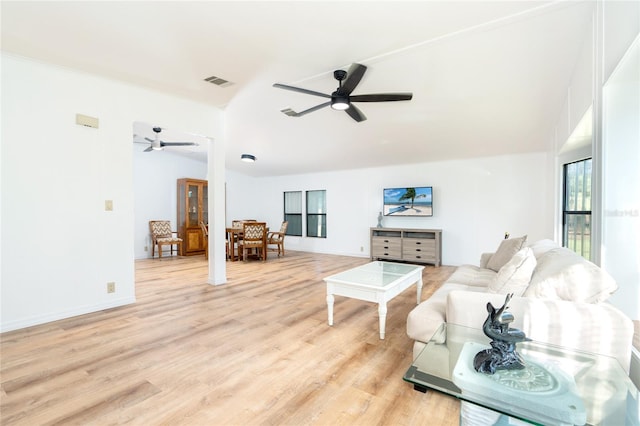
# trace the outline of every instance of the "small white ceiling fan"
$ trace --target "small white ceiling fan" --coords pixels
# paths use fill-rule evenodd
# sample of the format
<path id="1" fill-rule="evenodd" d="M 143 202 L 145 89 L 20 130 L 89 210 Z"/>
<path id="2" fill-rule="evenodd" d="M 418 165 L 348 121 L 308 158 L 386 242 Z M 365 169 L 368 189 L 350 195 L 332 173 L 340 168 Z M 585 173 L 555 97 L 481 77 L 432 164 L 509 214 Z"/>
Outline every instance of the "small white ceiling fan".
<path id="1" fill-rule="evenodd" d="M 152 129 L 155 133 L 155 138 L 153 139 L 147 137 L 143 137 L 144 141 L 140 141 L 135 139 L 139 136 L 134 134 L 134 143 L 149 144 L 151 145 L 142 152 L 148 152 L 154 150 L 163 150 L 167 146 L 198 146 L 198 144 L 194 142 L 167 142 L 160 140 L 159 135 L 163 129 L 159 127 L 153 127 Z"/>

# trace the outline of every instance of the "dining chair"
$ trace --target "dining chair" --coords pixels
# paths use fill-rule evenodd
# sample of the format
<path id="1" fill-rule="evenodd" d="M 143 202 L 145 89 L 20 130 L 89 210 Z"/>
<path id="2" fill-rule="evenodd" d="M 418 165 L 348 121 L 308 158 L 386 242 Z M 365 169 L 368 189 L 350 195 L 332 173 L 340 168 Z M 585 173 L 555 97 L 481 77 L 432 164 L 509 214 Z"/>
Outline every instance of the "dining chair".
<path id="1" fill-rule="evenodd" d="M 170 245 L 170 252 L 173 256 L 174 245 L 178 246 L 175 251 L 179 254 L 181 251 L 182 239 L 177 237 L 177 231 L 172 231 L 170 221 L 166 220 L 149 220 L 149 226 L 152 242 L 152 259 L 155 255 L 155 248 L 157 245 L 159 257 L 160 259 L 162 256 L 162 247 L 166 245 Z"/>
<path id="2" fill-rule="evenodd" d="M 277 251 L 279 257 L 281 253 L 284 257 L 284 241 L 286 230 L 287 230 L 288 222 L 284 220 L 279 231 L 273 231 L 268 233 L 267 238 L 267 250 Z M 276 246 L 270 248 L 269 246 Z"/>
<path id="3" fill-rule="evenodd" d="M 202 231 L 204 243 L 205 259 L 208 259 L 208 228 L 206 224 L 202 221 L 200 221 L 200 226 Z"/>
<path id="4" fill-rule="evenodd" d="M 257 254 L 258 249 L 260 252 L 260 256 L 263 262 L 266 261 L 267 254 L 266 251 L 266 222 L 243 222 L 243 236 L 239 243 L 239 251 L 243 261 L 247 261 L 247 251 L 255 249 Z"/>
<path id="5" fill-rule="evenodd" d="M 237 247 L 239 251 L 239 245 L 242 238 L 242 232 L 233 232 L 228 235 L 228 239 L 232 240 L 231 242 L 233 245 L 233 251 L 234 253 Z M 233 220 L 232 223 L 231 227 L 235 229 L 242 229 L 244 221 L 242 220 Z"/>

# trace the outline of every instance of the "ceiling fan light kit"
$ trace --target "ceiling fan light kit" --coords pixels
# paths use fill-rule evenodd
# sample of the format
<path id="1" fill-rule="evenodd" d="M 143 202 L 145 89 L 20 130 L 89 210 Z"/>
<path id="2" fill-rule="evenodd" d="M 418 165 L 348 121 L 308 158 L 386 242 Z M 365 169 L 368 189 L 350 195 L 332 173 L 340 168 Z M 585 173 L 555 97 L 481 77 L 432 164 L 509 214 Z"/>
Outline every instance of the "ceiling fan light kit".
<path id="1" fill-rule="evenodd" d="M 254 155 L 248 154 L 242 154 L 241 157 L 241 161 L 248 162 L 250 162 L 251 163 L 256 161 L 256 157 Z"/>
<path id="2" fill-rule="evenodd" d="M 331 108 L 335 110 L 345 110 L 349 108 L 350 106 L 348 96 L 338 95 L 333 96 L 332 94 Z"/>
<path id="3" fill-rule="evenodd" d="M 280 111 L 291 117 L 299 117 L 306 114 L 328 106 L 335 110 L 345 111 L 349 116 L 357 122 L 366 121 L 366 116 L 351 102 L 377 102 L 406 101 L 412 99 L 412 93 L 393 93 L 373 94 L 357 95 L 351 96 L 351 94 L 357 86 L 365 73 L 367 67 L 361 64 L 353 63 L 348 72 L 343 70 L 334 70 L 334 77 L 339 83 L 339 87 L 331 95 L 306 89 L 275 83 L 273 87 L 326 98 L 331 100 L 300 112 L 296 112 L 289 108 Z"/>

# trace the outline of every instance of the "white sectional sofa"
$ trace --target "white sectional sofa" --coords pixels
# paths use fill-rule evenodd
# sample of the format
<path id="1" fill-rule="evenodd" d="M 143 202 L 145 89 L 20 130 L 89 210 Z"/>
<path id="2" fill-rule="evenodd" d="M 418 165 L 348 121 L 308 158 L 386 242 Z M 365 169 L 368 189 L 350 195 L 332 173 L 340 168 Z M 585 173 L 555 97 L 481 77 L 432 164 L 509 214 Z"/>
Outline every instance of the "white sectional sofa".
<path id="1" fill-rule="evenodd" d="M 515 317 L 512 327 L 521 329 L 533 340 L 615 357 L 624 369 L 629 372 L 633 332 L 633 323 L 627 316 L 605 301 L 617 288 L 616 283 L 605 271 L 568 249 L 560 247 L 551 240 L 542 240 L 526 245 L 526 236 L 502 241 L 496 253 L 482 253 L 479 266 L 465 265 L 458 267 L 449 279 L 428 299 L 419 304 L 410 312 L 407 322 L 407 335 L 415 341 L 413 352 L 414 359 L 443 322 L 471 327 L 480 328 L 487 315 L 486 304 L 490 302 L 495 306 L 502 306 L 506 293 L 515 293 L 509 304 L 509 310 Z"/>

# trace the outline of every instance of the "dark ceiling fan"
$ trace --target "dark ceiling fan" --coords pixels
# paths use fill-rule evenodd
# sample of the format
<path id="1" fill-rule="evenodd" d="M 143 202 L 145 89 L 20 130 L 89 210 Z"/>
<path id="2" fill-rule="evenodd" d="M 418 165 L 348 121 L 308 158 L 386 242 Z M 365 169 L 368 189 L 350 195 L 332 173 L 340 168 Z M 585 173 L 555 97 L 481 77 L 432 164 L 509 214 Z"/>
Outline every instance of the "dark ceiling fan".
<path id="1" fill-rule="evenodd" d="M 150 143 L 150 146 L 142 152 L 148 152 L 154 150 L 162 150 L 166 146 L 198 146 L 198 144 L 193 142 L 165 142 L 159 139 L 159 135 L 163 129 L 159 127 L 153 127 L 152 129 L 155 133 L 155 138 L 151 139 L 147 137 L 143 138 L 148 142 L 143 142 L 133 141 L 139 143 Z"/>
<path id="2" fill-rule="evenodd" d="M 366 120 L 366 116 L 351 102 L 377 102 L 406 101 L 412 99 L 412 93 L 388 93 L 356 95 L 350 95 L 357 86 L 365 73 L 367 67 L 361 64 L 353 63 L 348 71 L 340 70 L 335 70 L 333 74 L 335 79 L 339 81 L 339 87 L 330 95 L 310 90 L 277 83 L 272 86 L 274 87 L 288 90 L 331 99 L 331 100 L 300 112 L 296 112 L 288 108 L 280 111 L 289 116 L 298 117 L 328 106 L 336 110 L 343 110 L 356 121 L 359 122 Z"/>

